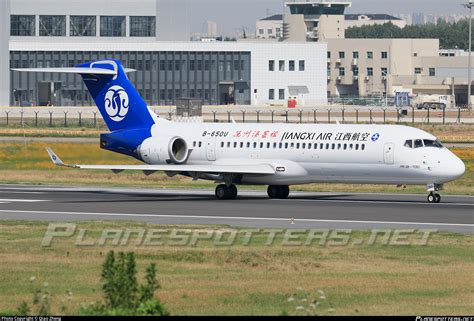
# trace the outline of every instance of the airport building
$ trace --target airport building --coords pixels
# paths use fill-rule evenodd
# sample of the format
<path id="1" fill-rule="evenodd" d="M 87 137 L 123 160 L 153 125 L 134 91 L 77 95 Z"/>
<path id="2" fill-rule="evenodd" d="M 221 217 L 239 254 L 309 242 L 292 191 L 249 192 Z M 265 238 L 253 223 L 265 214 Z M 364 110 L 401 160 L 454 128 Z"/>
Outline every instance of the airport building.
<path id="1" fill-rule="evenodd" d="M 327 73 L 328 97 L 382 97 L 386 95 L 393 97 L 398 92 L 408 92 L 412 97 L 419 96 L 434 95 L 449 96 L 447 106 L 464 105 L 468 103 L 468 55 L 457 50 L 439 50 L 439 39 L 345 39 L 345 29 L 349 26 L 390 22 L 397 24 L 400 28 L 405 25 L 403 21 L 398 25 L 397 18 L 385 15 L 349 15 L 344 11 L 352 5 L 351 1 L 315 0 L 287 0 L 286 5 L 290 14 L 283 15 L 279 22 L 283 29 L 281 42 L 324 42 L 328 44 L 327 61 Z M 274 20 L 274 25 L 279 26 Z"/>
<path id="2" fill-rule="evenodd" d="M 10 10 L 2 10 L 3 16 L 11 19 L 7 33 L 2 28 L 2 41 L 9 49 L 2 52 L 2 65 L 8 78 L 2 81 L 2 91 L 8 85 L 8 100 L 0 101 L 0 105 L 91 105 L 92 101 L 79 76 L 63 74 L 8 72 L 8 68 L 27 68 L 70 67 L 90 60 L 120 59 L 126 67 L 137 70 L 128 76 L 149 105 L 174 105 L 177 98 L 201 98 L 204 104 L 214 105 L 229 104 L 269 104 L 284 105 L 290 97 L 297 97 L 302 104 L 323 104 L 327 102 L 326 62 L 327 45 L 323 43 L 303 43 L 215 42 L 189 42 L 189 28 L 181 26 L 186 19 L 180 19 L 183 2 L 166 0 L 143 0 L 138 7 L 133 1 L 117 0 L 111 8 L 109 0 L 71 0 L 65 5 L 63 0 L 8 0 L 1 3 L 10 3 Z"/>

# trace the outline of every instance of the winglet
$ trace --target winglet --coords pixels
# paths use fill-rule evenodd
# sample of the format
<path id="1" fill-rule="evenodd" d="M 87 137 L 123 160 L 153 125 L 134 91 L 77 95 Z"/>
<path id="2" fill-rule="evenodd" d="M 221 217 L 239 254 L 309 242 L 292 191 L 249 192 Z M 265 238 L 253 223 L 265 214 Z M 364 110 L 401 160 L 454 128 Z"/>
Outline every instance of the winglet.
<path id="1" fill-rule="evenodd" d="M 56 166 L 71 167 L 75 167 L 77 166 L 70 165 L 66 165 L 54 152 L 51 148 L 47 147 L 46 149 L 52 161 Z"/>

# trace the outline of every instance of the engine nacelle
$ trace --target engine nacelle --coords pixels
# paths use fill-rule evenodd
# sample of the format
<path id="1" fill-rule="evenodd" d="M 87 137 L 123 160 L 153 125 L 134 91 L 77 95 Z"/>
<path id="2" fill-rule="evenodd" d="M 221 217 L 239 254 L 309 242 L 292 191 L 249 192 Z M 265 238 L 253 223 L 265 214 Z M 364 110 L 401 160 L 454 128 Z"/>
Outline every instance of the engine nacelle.
<path id="1" fill-rule="evenodd" d="M 186 141 L 180 137 L 176 136 L 171 138 L 162 138 L 152 137 L 145 140 L 143 142 L 138 149 L 138 153 L 142 160 L 149 164 L 184 164 L 187 160 L 189 156 L 189 150 Z"/>

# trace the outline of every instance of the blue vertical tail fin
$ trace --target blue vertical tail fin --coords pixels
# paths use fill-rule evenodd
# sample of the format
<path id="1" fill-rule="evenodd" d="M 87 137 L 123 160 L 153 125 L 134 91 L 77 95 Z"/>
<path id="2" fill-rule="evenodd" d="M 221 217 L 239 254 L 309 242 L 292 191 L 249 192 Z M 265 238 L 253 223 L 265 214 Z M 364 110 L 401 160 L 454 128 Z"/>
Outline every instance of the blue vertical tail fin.
<path id="1" fill-rule="evenodd" d="M 155 123 L 154 118 L 146 103 L 140 96 L 129 80 L 126 75 L 126 71 L 120 61 L 116 60 L 102 60 L 78 65 L 77 68 L 88 68 L 91 72 L 81 74 L 83 80 L 94 100 L 106 124 L 110 131 L 143 128 L 150 128 Z"/>

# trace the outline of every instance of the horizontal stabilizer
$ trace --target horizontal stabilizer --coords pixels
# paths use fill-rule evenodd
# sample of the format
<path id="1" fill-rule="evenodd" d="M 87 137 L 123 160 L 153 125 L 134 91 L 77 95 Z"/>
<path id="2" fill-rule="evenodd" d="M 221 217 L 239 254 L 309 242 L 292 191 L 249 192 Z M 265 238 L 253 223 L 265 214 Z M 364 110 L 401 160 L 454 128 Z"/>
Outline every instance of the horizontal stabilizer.
<path id="1" fill-rule="evenodd" d="M 117 71 L 104 68 L 99 68 L 95 67 L 91 68 L 85 67 L 70 67 L 66 68 L 14 68 L 10 70 L 21 72 L 40 72 L 63 73 L 69 73 L 83 75 L 88 75 L 86 74 L 95 75 L 116 75 Z M 133 69 L 123 69 L 126 73 L 136 71 Z"/>

